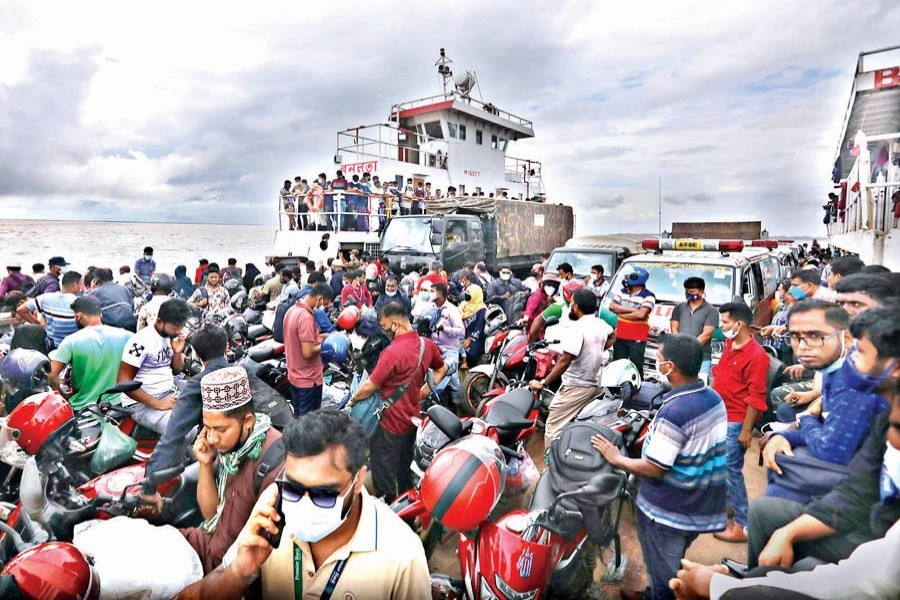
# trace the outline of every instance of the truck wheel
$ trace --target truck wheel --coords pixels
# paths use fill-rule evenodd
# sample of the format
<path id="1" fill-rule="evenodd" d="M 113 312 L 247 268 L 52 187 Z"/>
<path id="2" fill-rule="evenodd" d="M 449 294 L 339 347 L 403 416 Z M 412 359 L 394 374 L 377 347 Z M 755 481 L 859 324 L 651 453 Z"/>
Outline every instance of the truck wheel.
<path id="1" fill-rule="evenodd" d="M 593 576 L 597 558 L 597 548 L 595 544 L 589 541 L 585 541 L 574 560 L 562 570 L 555 571 L 552 575 L 547 595 L 550 599 L 584 598 L 593 581 Z"/>
<path id="2" fill-rule="evenodd" d="M 470 373 L 466 380 L 462 401 L 460 405 L 463 411 L 469 416 L 479 416 L 478 410 L 481 408 L 482 401 L 485 394 L 489 391 L 490 378 L 486 373 Z"/>

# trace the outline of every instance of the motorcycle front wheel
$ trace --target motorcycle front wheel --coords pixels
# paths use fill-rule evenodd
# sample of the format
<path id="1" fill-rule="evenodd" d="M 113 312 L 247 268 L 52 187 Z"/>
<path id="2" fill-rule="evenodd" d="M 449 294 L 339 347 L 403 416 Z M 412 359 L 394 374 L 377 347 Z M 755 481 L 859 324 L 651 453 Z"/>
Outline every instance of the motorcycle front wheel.
<path id="1" fill-rule="evenodd" d="M 485 395 L 490 389 L 490 376 L 485 373 L 478 372 L 474 373 L 470 373 L 466 380 L 462 397 L 461 407 L 467 416 L 483 416 L 479 413 Z M 498 385 L 499 381 L 495 383 L 494 388 L 499 388 L 503 385 Z"/>

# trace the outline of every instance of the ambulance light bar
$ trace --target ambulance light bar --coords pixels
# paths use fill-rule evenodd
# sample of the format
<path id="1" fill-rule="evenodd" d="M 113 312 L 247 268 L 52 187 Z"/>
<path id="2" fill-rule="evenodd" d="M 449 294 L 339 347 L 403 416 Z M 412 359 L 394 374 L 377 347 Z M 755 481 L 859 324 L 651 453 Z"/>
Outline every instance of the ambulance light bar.
<path id="1" fill-rule="evenodd" d="M 743 240 L 694 239 L 646 239 L 642 241 L 642 249 L 652 251 L 670 250 L 683 251 L 709 251 L 732 252 L 739 252 L 743 250 L 744 244 Z"/>
<path id="2" fill-rule="evenodd" d="M 759 247 L 771 249 L 776 249 L 780 243 L 776 240 L 754 240 L 750 243 L 752 247 Z"/>

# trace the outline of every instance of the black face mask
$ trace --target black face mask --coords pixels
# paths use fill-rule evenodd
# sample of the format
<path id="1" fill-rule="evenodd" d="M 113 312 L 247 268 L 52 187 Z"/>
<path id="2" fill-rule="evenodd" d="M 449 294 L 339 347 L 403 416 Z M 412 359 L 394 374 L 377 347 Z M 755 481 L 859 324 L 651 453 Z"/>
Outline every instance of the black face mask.
<path id="1" fill-rule="evenodd" d="M 463 294 L 462 299 L 466 302 L 470 302 L 472 299 L 471 294 L 470 294 L 467 292 Z"/>
<path id="2" fill-rule="evenodd" d="M 575 311 L 570 310 L 568 316 L 571 320 L 575 321 L 579 320 L 580 317 L 573 312 Z"/>

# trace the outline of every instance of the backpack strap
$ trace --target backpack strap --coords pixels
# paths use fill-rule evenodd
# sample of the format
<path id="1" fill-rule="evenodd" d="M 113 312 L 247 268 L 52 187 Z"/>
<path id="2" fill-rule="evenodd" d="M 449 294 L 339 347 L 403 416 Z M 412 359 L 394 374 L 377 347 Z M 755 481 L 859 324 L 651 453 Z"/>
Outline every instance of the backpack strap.
<path id="1" fill-rule="evenodd" d="M 263 480 L 269 473 L 273 469 L 285 461 L 286 453 L 286 444 L 283 436 L 270 445 L 263 455 L 260 461 L 256 472 L 254 476 L 254 489 L 258 498 Z"/>
<path id="2" fill-rule="evenodd" d="M 383 401 L 381 405 L 376 411 L 376 417 L 380 420 L 382 413 L 396 402 L 405 392 L 414 379 L 423 358 L 425 347 L 425 340 L 421 337 L 419 338 L 420 344 L 418 360 L 408 380 L 402 385 L 395 390 L 393 394 Z"/>

